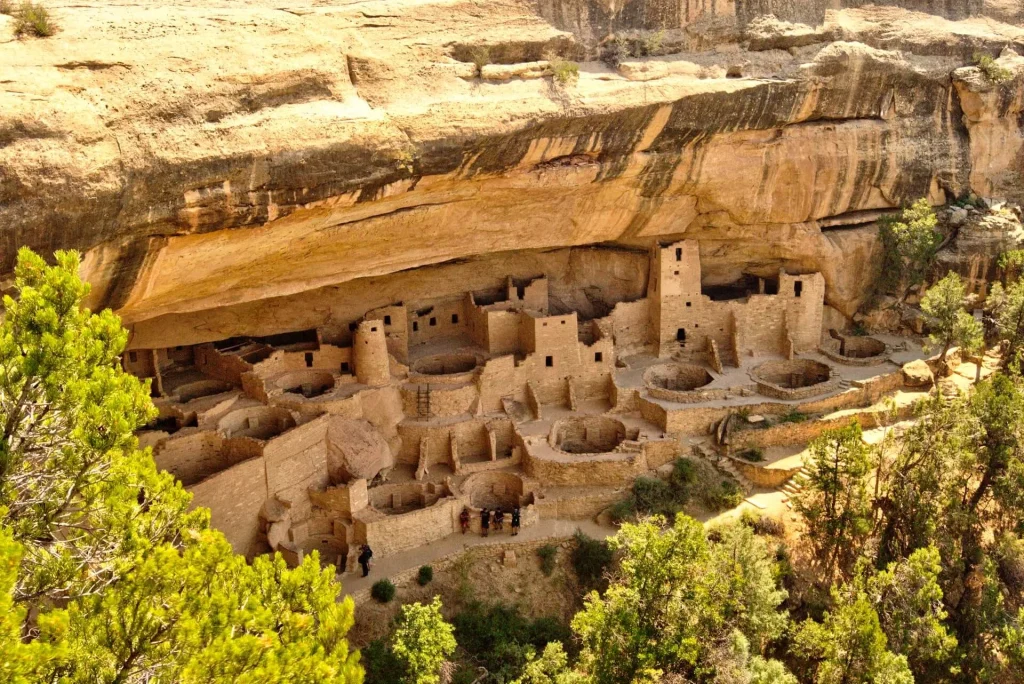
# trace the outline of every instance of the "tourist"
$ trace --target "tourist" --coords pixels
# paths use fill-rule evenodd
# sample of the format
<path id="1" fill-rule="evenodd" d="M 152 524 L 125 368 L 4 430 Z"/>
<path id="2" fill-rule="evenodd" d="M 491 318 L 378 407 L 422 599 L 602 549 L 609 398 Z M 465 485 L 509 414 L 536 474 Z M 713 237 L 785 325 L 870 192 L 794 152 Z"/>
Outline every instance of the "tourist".
<path id="1" fill-rule="evenodd" d="M 464 507 L 460 514 L 459 519 L 461 527 L 462 534 L 464 534 L 468 531 L 470 523 L 470 515 L 468 507 Z"/>
<path id="2" fill-rule="evenodd" d="M 361 567 L 363 572 L 362 576 L 365 577 L 369 575 L 370 564 L 373 554 L 372 550 L 368 544 L 364 544 L 360 554 L 358 557 L 358 562 Z"/>
<path id="3" fill-rule="evenodd" d="M 503 531 L 504 513 L 502 509 L 498 508 L 494 514 L 494 519 L 496 531 L 499 532 Z"/>
<path id="4" fill-rule="evenodd" d="M 518 535 L 520 527 L 521 519 L 521 513 L 520 508 L 518 505 L 513 508 L 511 515 L 511 532 L 512 536 Z"/>
<path id="5" fill-rule="evenodd" d="M 488 535 L 490 523 L 490 511 L 486 508 L 481 509 L 481 532 L 483 537 L 487 537 Z"/>

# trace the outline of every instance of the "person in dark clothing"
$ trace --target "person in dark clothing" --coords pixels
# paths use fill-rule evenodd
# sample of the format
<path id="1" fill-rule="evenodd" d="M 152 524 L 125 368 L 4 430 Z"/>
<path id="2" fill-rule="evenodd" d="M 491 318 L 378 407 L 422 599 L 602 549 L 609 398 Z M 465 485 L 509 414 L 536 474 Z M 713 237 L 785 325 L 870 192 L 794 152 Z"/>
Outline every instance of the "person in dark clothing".
<path id="1" fill-rule="evenodd" d="M 490 520 L 490 513 L 487 508 L 483 508 L 481 512 L 481 531 L 483 537 L 487 537 L 489 532 Z"/>
<path id="2" fill-rule="evenodd" d="M 499 508 L 495 511 L 494 515 L 494 519 L 495 527 L 497 532 L 503 532 L 504 514 L 503 510 Z"/>
<path id="3" fill-rule="evenodd" d="M 364 543 L 360 554 L 357 559 L 359 564 L 362 568 L 363 573 L 362 576 L 364 577 L 368 576 L 370 563 L 373 553 L 369 545 Z"/>
<path id="4" fill-rule="evenodd" d="M 515 506 L 511 514 L 511 532 L 512 536 L 518 535 L 520 527 L 521 519 L 521 512 L 519 506 Z"/>
<path id="5" fill-rule="evenodd" d="M 470 523 L 470 514 L 468 508 L 464 507 L 459 517 L 461 528 L 462 534 L 464 534 L 468 531 Z"/>

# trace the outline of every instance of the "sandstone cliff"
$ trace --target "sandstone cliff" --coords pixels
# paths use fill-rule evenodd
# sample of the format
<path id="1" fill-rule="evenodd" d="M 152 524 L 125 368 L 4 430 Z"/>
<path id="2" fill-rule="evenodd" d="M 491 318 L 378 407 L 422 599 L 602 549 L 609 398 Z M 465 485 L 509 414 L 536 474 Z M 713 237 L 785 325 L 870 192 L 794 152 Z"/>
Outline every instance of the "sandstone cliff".
<path id="1" fill-rule="evenodd" d="M 133 328 L 136 348 L 193 343 L 241 334 L 267 334 L 357 317 L 369 308 L 399 300 L 496 286 L 507 275 L 550 275 L 554 300 L 579 309 L 642 295 L 647 272 L 643 247 L 683 237 L 700 240 L 706 280 L 726 283 L 744 273 L 822 271 L 829 305 L 851 317 L 867 290 L 878 213 L 925 195 L 938 205 L 967 193 L 1024 200 L 1021 120 L 1024 96 L 1024 31 L 1020 3 L 1009 0 L 894 0 L 870 6 L 855 0 L 631 0 L 620 5 L 591 0 L 370 0 L 365 2 L 182 0 L 174 4 L 117 2 L 50 5 L 61 30 L 49 39 L 14 39 L 10 18 L 0 16 L 0 281 L 9 277 L 16 247 L 77 248 L 87 254 L 82 269 L 94 286 L 92 305 L 114 307 Z M 993 84 L 970 63 L 976 52 L 998 57 L 1015 78 Z M 580 61 L 579 78 L 563 85 L 548 74 L 550 57 Z"/>

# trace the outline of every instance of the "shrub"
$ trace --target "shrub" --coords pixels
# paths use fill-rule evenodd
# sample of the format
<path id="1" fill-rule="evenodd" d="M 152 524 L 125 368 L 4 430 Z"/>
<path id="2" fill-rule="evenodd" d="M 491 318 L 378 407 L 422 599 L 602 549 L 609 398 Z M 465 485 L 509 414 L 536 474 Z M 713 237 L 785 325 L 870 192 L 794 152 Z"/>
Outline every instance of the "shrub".
<path id="1" fill-rule="evenodd" d="M 765 460 L 764 454 L 762 449 L 756 447 L 752 448 L 749 448 L 739 453 L 738 456 L 743 459 L 752 462 L 761 462 Z"/>
<path id="2" fill-rule="evenodd" d="M 38 37 L 45 37 L 52 36 L 56 31 L 56 27 L 52 21 L 48 11 L 41 4 L 25 1 L 14 15 L 16 17 L 15 34 L 19 36 L 31 35 Z"/>
<path id="3" fill-rule="evenodd" d="M 595 539 L 577 529 L 574 535 L 574 545 L 571 555 L 571 561 L 576 574 L 585 589 L 603 589 L 605 571 L 612 562 L 613 552 L 605 541 Z"/>
<path id="4" fill-rule="evenodd" d="M 429 565 L 424 565 L 419 568 L 417 579 L 420 586 L 425 586 L 433 580 L 433 568 Z"/>
<path id="5" fill-rule="evenodd" d="M 579 78 L 579 65 L 575 62 L 569 60 L 565 60 L 557 56 L 549 56 L 548 59 L 550 69 L 555 82 L 566 85 Z"/>
<path id="6" fill-rule="evenodd" d="M 696 482 L 698 473 L 694 462 L 684 458 L 677 458 L 673 465 L 673 469 L 669 479 L 669 482 L 675 491 L 677 498 L 684 495 L 683 505 L 689 497 L 689 493 L 688 488 Z"/>
<path id="7" fill-rule="evenodd" d="M 633 498 L 631 497 L 613 504 L 609 509 L 609 516 L 614 523 L 619 523 L 635 518 L 636 512 Z"/>
<path id="8" fill-rule="evenodd" d="M 975 53 L 974 58 L 975 64 L 990 82 L 995 83 L 1001 83 L 1013 78 L 1013 74 L 1010 70 L 1000 66 L 996 63 L 995 59 L 988 55 L 981 53 Z"/>
<path id="9" fill-rule="evenodd" d="M 541 561 L 541 570 L 546 576 L 550 576 L 554 571 L 557 552 L 557 546 L 551 544 L 547 544 L 538 548 L 537 553 Z"/>
<path id="10" fill-rule="evenodd" d="M 387 603 L 394 599 L 396 591 L 395 585 L 388 579 L 381 579 L 372 585 L 371 590 L 371 597 L 381 603 Z"/>
<path id="11" fill-rule="evenodd" d="M 533 620 L 523 616 L 517 607 L 498 604 L 487 604 L 477 601 L 470 604 L 453 618 L 456 640 L 475 663 L 484 667 L 488 672 L 485 682 L 510 682 L 520 675 L 530 652 L 540 651 L 548 643 L 556 641 L 566 643 L 571 640 L 571 631 L 564 625 L 550 617 Z"/>
<path id="12" fill-rule="evenodd" d="M 475 46 L 470 53 L 470 59 L 477 69 L 477 75 L 482 76 L 482 67 L 491 63 L 491 59 L 489 49 L 485 46 Z"/>
<path id="13" fill-rule="evenodd" d="M 712 512 L 732 508 L 740 504 L 743 500 L 745 495 L 737 483 L 729 479 L 720 479 L 712 485 L 701 490 L 701 503 Z"/>
<path id="14" fill-rule="evenodd" d="M 785 529 L 783 522 L 779 519 L 774 517 L 760 516 L 752 526 L 753 531 L 759 535 L 781 537 L 784 535 Z"/>
<path id="15" fill-rule="evenodd" d="M 361 651 L 361 662 L 365 669 L 365 684 L 390 684 L 404 680 L 406 676 L 405 668 L 402 662 L 388 646 L 384 639 L 375 639 Z"/>
<path id="16" fill-rule="evenodd" d="M 792 409 L 779 418 L 780 422 L 785 423 L 800 423 L 808 420 L 808 415 L 794 409 Z"/>
<path id="17" fill-rule="evenodd" d="M 673 516 L 679 507 L 675 500 L 673 489 L 669 483 L 655 477 L 640 476 L 634 480 L 633 489 L 634 508 L 638 512 L 645 515 L 659 514 L 668 517 Z"/>

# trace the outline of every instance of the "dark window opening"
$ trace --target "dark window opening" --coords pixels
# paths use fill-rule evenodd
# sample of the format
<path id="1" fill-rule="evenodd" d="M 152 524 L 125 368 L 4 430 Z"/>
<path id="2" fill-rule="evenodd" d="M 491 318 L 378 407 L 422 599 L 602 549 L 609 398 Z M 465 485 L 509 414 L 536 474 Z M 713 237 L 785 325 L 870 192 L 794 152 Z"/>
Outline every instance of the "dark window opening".
<path id="1" fill-rule="evenodd" d="M 451 319 L 452 324 L 458 324 L 459 320 L 459 318 L 458 314 L 452 314 Z"/>
<path id="2" fill-rule="evenodd" d="M 312 367 L 313 363 L 313 352 L 305 352 L 304 357 L 306 367 Z"/>
<path id="3" fill-rule="evenodd" d="M 546 368 L 547 367 L 553 367 L 554 365 L 554 361 L 553 356 L 546 356 L 545 361 Z"/>
<path id="4" fill-rule="evenodd" d="M 437 319 L 435 318 L 437 317 L 431 317 L 429 320 L 429 325 L 432 326 L 436 326 Z"/>
<path id="5" fill-rule="evenodd" d="M 603 361 L 603 353 L 601 352 L 595 352 L 595 354 L 594 358 L 595 362 L 599 363 Z"/>
<path id="6" fill-rule="evenodd" d="M 566 323 L 566 320 L 562 320 L 561 323 L 563 325 L 567 324 Z"/>
<path id="7" fill-rule="evenodd" d="M 779 291 L 779 283 L 778 279 L 774 278 L 764 279 L 764 294 L 769 295 L 777 295 Z"/>
<path id="8" fill-rule="evenodd" d="M 134 362 L 133 363 L 137 361 L 137 354 L 135 351 L 131 351 L 130 350 L 129 355 L 130 362 Z"/>
<path id="9" fill-rule="evenodd" d="M 517 298 L 521 300 L 525 298 L 525 293 L 526 285 L 516 285 Z"/>
<path id="10" fill-rule="evenodd" d="M 418 322 L 413 321 L 413 332 L 418 331 Z"/>
<path id="11" fill-rule="evenodd" d="M 349 362 L 341 362 L 340 367 L 340 371 L 343 373 L 349 373 Z"/>
<path id="12" fill-rule="evenodd" d="M 803 282 L 798 280 L 794 282 L 794 293 L 797 298 L 801 297 L 803 286 Z"/>
<path id="13" fill-rule="evenodd" d="M 679 328 L 681 329 L 677 329 L 676 340 L 681 343 L 685 343 L 686 339 L 686 332 L 684 328 Z"/>
<path id="14" fill-rule="evenodd" d="M 681 261 L 682 259 L 682 248 L 676 248 L 675 252 L 677 261 Z"/>
<path id="15" fill-rule="evenodd" d="M 692 305 L 692 303 L 690 302 L 686 302 L 686 307 L 691 307 Z"/>
<path id="16" fill-rule="evenodd" d="M 759 280 L 756 276 L 744 274 L 740 279 L 731 283 L 719 285 L 713 285 L 702 287 L 702 293 L 714 301 L 720 301 L 741 300 L 759 292 L 760 286 Z"/>
<path id="17" fill-rule="evenodd" d="M 674 271 L 674 275 L 677 276 L 681 275 L 680 274 L 680 271 L 676 270 L 678 271 Z"/>
<path id="18" fill-rule="evenodd" d="M 374 327 L 371 327 L 371 332 L 376 332 L 378 328 L 376 326 L 372 326 Z"/>
<path id="19" fill-rule="evenodd" d="M 384 323 L 387 327 L 391 325 L 391 319 L 390 315 L 385 315 L 384 318 Z"/>

